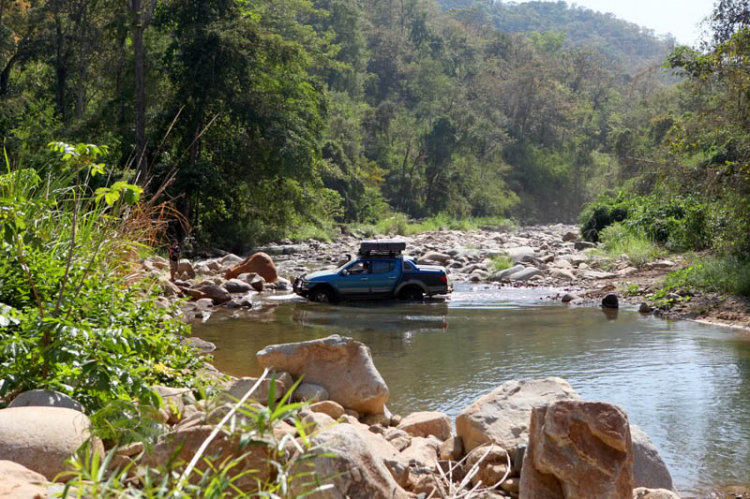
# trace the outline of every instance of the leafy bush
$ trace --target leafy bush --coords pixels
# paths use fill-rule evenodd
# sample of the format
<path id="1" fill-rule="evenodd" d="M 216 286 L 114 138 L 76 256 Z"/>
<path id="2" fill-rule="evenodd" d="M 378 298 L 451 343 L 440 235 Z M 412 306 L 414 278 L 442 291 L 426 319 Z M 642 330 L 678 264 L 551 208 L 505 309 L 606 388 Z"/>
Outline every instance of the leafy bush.
<path id="1" fill-rule="evenodd" d="M 145 239 L 152 224 L 138 220 L 140 188 L 121 181 L 93 190 L 90 179 L 103 173 L 104 165 L 96 162 L 107 150 L 88 144 L 52 144 L 60 160 L 41 176 L 27 170 L 8 168 L 8 173 L 0 176 L 0 235 L 0 295 L 4 304 L 6 327 L 0 328 L 0 397 L 10 398 L 18 392 L 33 388 L 52 388 L 79 399 L 89 410 L 95 410 L 112 400 L 138 400 L 159 404 L 149 387 L 153 384 L 193 385 L 200 361 L 179 341 L 188 327 L 170 317 L 176 310 L 164 310 L 157 304 L 153 283 L 135 272 L 140 237 Z"/>
<path id="2" fill-rule="evenodd" d="M 628 217 L 630 208 L 629 204 L 619 196 L 614 199 L 606 199 L 585 205 L 579 217 L 579 223 L 581 226 L 581 234 L 584 239 L 591 242 L 599 242 L 602 230 L 614 223 L 623 221 Z"/>
<path id="3" fill-rule="evenodd" d="M 664 291 L 668 292 L 682 290 L 686 291 L 695 290 L 724 293 L 729 293 L 744 296 L 750 296 L 750 260 L 739 258 L 735 256 L 722 256 L 724 257 L 704 258 L 683 269 L 670 273 L 664 283 Z"/>

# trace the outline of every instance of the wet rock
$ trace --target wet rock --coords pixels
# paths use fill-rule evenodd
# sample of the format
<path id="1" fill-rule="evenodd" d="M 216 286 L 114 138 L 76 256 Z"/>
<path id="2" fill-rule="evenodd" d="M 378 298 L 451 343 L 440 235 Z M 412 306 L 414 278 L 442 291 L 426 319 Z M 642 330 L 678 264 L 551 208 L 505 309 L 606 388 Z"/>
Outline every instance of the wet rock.
<path id="1" fill-rule="evenodd" d="M 264 278 L 259 275 L 257 275 L 251 279 L 250 285 L 255 291 L 259 292 L 263 291 L 266 282 Z"/>
<path id="2" fill-rule="evenodd" d="M 644 487 L 652 489 L 673 489 L 673 483 L 671 475 L 666 465 L 655 446 L 644 431 L 639 427 L 635 425 L 630 426 L 634 460 L 633 465 L 634 487 Z"/>
<path id="3" fill-rule="evenodd" d="M 578 239 L 578 234 L 574 232 L 570 231 L 565 233 L 562 237 L 563 242 L 567 242 L 574 241 Z"/>
<path id="4" fill-rule="evenodd" d="M 36 407 L 55 407 L 66 408 L 85 413 L 84 406 L 68 395 L 53 390 L 43 389 L 35 389 L 23 392 L 14 398 L 8 406 L 8 408 L 33 406 Z"/>
<path id="5" fill-rule="evenodd" d="M 524 460 L 520 486 L 520 497 L 546 499 L 573 497 L 584 499 L 619 499 L 631 497 L 633 488 L 633 458 L 631 436 L 627 417 L 621 409 L 611 404 L 573 400 L 567 400 L 533 408 L 531 416 L 529 445 Z"/>
<path id="6" fill-rule="evenodd" d="M 224 283 L 223 287 L 230 293 L 244 293 L 253 289 L 250 284 L 246 282 L 236 278 L 228 280 Z"/>
<path id="7" fill-rule="evenodd" d="M 214 305 L 220 305 L 232 299 L 228 291 L 222 287 L 214 284 L 205 284 L 198 287 L 198 290 L 202 292 L 206 296 L 211 299 Z"/>
<path id="8" fill-rule="evenodd" d="M 613 294 L 607 294 L 602 300 L 601 304 L 602 308 L 615 309 L 619 308 L 619 301 L 617 295 Z"/>
<path id="9" fill-rule="evenodd" d="M 568 303 L 573 301 L 578 298 L 577 296 L 569 293 L 566 293 L 561 299 L 562 303 Z"/>
<path id="10" fill-rule="evenodd" d="M 435 252 L 428 252 L 420 258 L 420 261 L 431 262 L 444 263 L 448 262 L 451 258 L 451 256 L 447 254 Z"/>
<path id="11" fill-rule="evenodd" d="M 232 266 L 225 274 L 225 279 L 229 280 L 243 273 L 254 272 L 264 278 L 266 282 L 274 282 L 278 277 L 277 269 L 271 257 L 264 253 L 260 252 L 254 254 L 243 261 Z"/>
<path id="12" fill-rule="evenodd" d="M 365 345 L 350 338 L 333 335 L 326 338 L 297 343 L 269 346 L 257 353 L 257 357 L 261 368 L 269 367 L 288 372 L 296 378 L 304 376 L 305 382 L 318 384 L 328 390 L 331 399 L 347 408 L 351 408 L 361 413 L 381 414 L 389 395 L 388 387 L 373 363 L 369 348 Z"/>
<path id="13" fill-rule="evenodd" d="M 518 381 L 507 381 L 460 412 L 456 419 L 456 432 L 462 438 L 467 453 L 485 442 L 495 442 L 508 450 L 510 457 L 514 460 L 518 445 L 525 445 L 528 440 L 528 425 L 532 408 L 561 400 L 576 400 L 580 398 L 567 381 L 561 378 L 551 377 L 546 379 Z"/>
<path id="14" fill-rule="evenodd" d="M 652 312 L 653 311 L 653 307 L 651 307 L 648 303 L 644 302 L 642 302 L 639 307 L 639 312 L 644 314 L 648 314 Z"/>

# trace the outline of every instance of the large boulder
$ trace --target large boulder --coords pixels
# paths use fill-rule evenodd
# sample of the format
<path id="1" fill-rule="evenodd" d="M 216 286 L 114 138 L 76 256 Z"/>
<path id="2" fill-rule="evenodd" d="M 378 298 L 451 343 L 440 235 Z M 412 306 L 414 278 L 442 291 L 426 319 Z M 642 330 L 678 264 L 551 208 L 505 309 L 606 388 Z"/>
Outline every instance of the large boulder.
<path id="1" fill-rule="evenodd" d="M 17 463 L 5 460 L 0 460 L 0 497 L 8 499 L 45 499 L 49 496 L 47 487 L 44 486 L 47 482 L 44 476 L 25 467 Z"/>
<path id="2" fill-rule="evenodd" d="M 223 287 L 230 293 L 245 293 L 254 289 L 246 282 L 236 278 L 233 278 L 224 283 Z"/>
<path id="3" fill-rule="evenodd" d="M 8 408 L 0 411 L 0 460 L 13 461 L 41 474 L 50 481 L 61 472 L 66 470 L 65 463 L 89 437 L 90 419 L 79 410 L 57 407 L 29 407 Z"/>
<path id="4" fill-rule="evenodd" d="M 631 437 L 627 415 L 618 407 L 608 403 L 573 400 L 562 400 L 546 406 L 532 408 L 529 445 L 524 458 L 520 486 L 520 499 L 562 499 L 566 498 L 591 499 L 622 499 L 632 497 L 633 485 L 633 458 Z"/>
<path id="5" fill-rule="evenodd" d="M 304 377 L 304 382 L 317 384 L 327 389 L 332 400 L 349 409 L 353 409 L 362 414 L 382 413 L 389 396 L 389 391 L 382 377 L 374 365 L 369 348 L 365 345 L 350 338 L 333 335 L 325 338 L 296 343 L 269 346 L 257 353 L 257 358 L 261 368 L 267 367 L 290 373 L 294 378 Z"/>
<path id="6" fill-rule="evenodd" d="M 265 253 L 257 252 L 241 262 L 236 264 L 229 268 L 225 274 L 225 279 L 229 280 L 236 277 L 241 274 L 254 272 L 264 278 L 266 282 L 275 282 L 278 277 L 276 266 L 270 256 Z"/>
<path id="7" fill-rule="evenodd" d="M 664 489 L 673 490 L 673 483 L 671 475 L 667 467 L 655 446 L 644 431 L 639 427 L 631 424 L 630 428 L 633 447 L 634 461 L 633 470 L 635 487 L 644 487 L 650 489 Z"/>
<path id="8" fill-rule="evenodd" d="M 560 400 L 580 400 L 579 396 L 566 380 L 559 378 L 551 377 L 546 379 L 518 381 L 507 381 L 491 392 L 483 396 L 460 412 L 456 419 L 456 427 L 457 435 L 462 437 L 466 453 L 485 442 L 493 442 L 505 448 L 514 460 L 518 446 L 528 441 L 528 426 L 532 408 L 545 405 Z"/>
<path id="9" fill-rule="evenodd" d="M 315 466 L 311 468 L 301 466 L 298 471 L 308 471 L 312 468 L 323 484 L 333 484 L 332 488 L 316 493 L 312 496 L 316 499 L 362 499 L 381 498 L 404 499 L 410 496 L 399 484 L 387 467 L 374 442 L 379 436 L 368 437 L 365 431 L 361 431 L 350 424 L 337 424 L 312 437 L 312 444 L 321 448 L 326 453 L 306 462 Z M 313 485 L 304 485 L 311 480 L 296 480 L 291 483 L 292 495 L 298 495 L 311 489 Z M 384 439 L 383 448 L 392 447 Z M 402 475 L 407 473 L 406 467 L 402 466 Z M 398 459 L 395 454 L 392 459 Z"/>
<path id="10" fill-rule="evenodd" d="M 231 295 L 227 290 L 220 286 L 213 284 L 204 284 L 200 286 L 197 289 L 207 297 L 211 299 L 213 305 L 219 305 L 227 302 L 231 300 Z"/>
<path id="11" fill-rule="evenodd" d="M 78 401 L 67 395 L 53 390 L 41 389 L 35 389 L 23 392 L 16 397 L 8 406 L 8 408 L 33 406 L 40 407 L 58 407 L 72 409 L 80 412 L 85 413 L 85 409 Z"/>
<path id="12" fill-rule="evenodd" d="M 442 442 L 450 438 L 452 430 L 451 420 L 449 416 L 440 412 L 417 412 L 408 415 L 399 423 L 397 427 L 414 437 L 427 437 L 431 435 L 435 436 Z"/>

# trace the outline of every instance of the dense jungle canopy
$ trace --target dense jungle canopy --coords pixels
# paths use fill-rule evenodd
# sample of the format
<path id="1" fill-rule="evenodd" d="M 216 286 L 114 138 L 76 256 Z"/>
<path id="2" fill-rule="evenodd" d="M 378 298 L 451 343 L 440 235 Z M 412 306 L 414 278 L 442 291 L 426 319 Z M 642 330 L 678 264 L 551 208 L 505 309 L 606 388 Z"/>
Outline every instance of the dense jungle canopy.
<path id="1" fill-rule="evenodd" d="M 11 166 L 43 170 L 54 157 L 45 145 L 54 140 L 108 145 L 115 174 L 97 178 L 92 188 L 125 179 L 143 186 L 146 197 L 171 202 L 190 227 L 198 243 L 243 252 L 257 243 L 287 236 L 305 226 L 330 227 L 333 222 L 373 222 L 394 212 L 417 218 L 441 214 L 458 219 L 473 217 L 511 217 L 524 222 L 574 221 L 585 203 L 624 185 L 630 195 L 658 195 L 659 199 L 693 196 L 706 210 L 704 220 L 723 219 L 735 232 L 747 227 L 748 85 L 748 4 L 738 0 L 721 0 L 708 24 L 714 36 L 702 48 L 674 47 L 674 40 L 617 18 L 560 2 L 505 3 L 498 1 L 436 0 L 0 0 L 0 131 Z"/>

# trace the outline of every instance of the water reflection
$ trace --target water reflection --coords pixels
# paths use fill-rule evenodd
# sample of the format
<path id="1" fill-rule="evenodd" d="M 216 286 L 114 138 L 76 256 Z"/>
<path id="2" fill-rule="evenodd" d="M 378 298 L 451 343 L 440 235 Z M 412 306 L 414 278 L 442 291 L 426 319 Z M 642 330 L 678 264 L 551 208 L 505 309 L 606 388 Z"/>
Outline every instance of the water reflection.
<path id="1" fill-rule="evenodd" d="M 505 380 L 557 376 L 568 379 L 585 399 L 615 402 L 626 410 L 632 423 L 640 425 L 656 444 L 672 473 L 676 486 L 683 492 L 714 486 L 750 482 L 750 375 L 750 342 L 731 331 L 685 322 L 669 322 L 622 308 L 613 318 L 596 308 L 572 308 L 541 300 L 550 290 L 497 289 L 481 286 L 459 288 L 449 302 L 324 305 L 291 299 L 273 301 L 277 306 L 238 316 L 217 318 L 194 328 L 196 334 L 217 344 L 216 366 L 232 375 L 256 375 L 260 372 L 253 354 L 269 344 L 307 340 L 335 333 L 354 337 L 370 346 L 375 363 L 391 390 L 390 410 L 403 414 L 417 410 L 440 410 L 452 415 Z"/>

